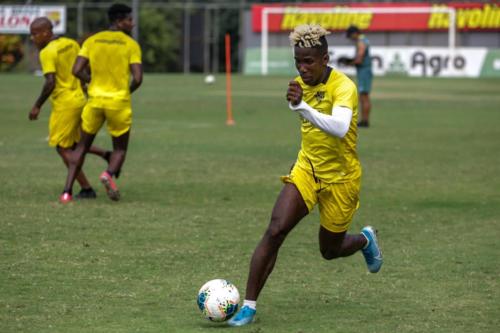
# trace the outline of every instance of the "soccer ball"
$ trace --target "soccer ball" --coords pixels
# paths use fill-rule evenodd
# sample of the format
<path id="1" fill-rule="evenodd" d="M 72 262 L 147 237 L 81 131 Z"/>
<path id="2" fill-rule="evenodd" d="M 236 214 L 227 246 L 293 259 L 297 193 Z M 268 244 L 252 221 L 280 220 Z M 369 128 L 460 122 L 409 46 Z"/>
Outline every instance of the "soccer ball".
<path id="1" fill-rule="evenodd" d="M 215 279 L 205 283 L 200 289 L 198 293 L 197 303 L 204 316 L 211 321 L 220 322 L 230 319 L 238 310 L 240 298 L 238 290 L 232 283 L 224 279 Z"/>
<path id="2" fill-rule="evenodd" d="M 215 81 L 215 76 L 211 74 L 205 76 L 204 80 L 206 84 L 213 84 Z"/>

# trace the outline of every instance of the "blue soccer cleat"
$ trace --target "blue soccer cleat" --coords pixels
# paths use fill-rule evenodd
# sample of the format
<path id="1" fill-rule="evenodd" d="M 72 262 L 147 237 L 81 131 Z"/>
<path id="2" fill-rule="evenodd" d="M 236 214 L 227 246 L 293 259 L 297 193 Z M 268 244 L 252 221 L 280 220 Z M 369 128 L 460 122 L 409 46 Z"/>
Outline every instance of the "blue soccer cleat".
<path id="1" fill-rule="evenodd" d="M 362 250 L 368 269 L 372 273 L 377 273 L 380 269 L 382 265 L 383 261 L 382 254 L 380 248 L 378 244 L 376 231 L 371 226 L 367 226 L 362 229 L 361 233 L 367 240 L 367 245 Z"/>
<path id="2" fill-rule="evenodd" d="M 228 325 L 233 326 L 243 326 L 252 323 L 254 319 L 256 312 L 256 310 L 251 308 L 248 306 L 243 306 L 239 312 L 232 318 L 228 321 Z"/>

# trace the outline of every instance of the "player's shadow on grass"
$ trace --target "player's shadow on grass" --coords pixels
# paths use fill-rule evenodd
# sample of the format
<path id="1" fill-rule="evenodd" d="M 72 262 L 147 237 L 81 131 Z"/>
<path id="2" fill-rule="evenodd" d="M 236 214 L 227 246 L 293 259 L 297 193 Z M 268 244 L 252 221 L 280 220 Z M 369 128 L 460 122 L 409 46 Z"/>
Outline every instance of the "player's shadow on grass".
<path id="1" fill-rule="evenodd" d="M 226 323 L 228 322 L 219 322 L 221 323 L 206 321 L 200 323 L 199 327 L 205 329 L 235 329 L 233 328 Z"/>

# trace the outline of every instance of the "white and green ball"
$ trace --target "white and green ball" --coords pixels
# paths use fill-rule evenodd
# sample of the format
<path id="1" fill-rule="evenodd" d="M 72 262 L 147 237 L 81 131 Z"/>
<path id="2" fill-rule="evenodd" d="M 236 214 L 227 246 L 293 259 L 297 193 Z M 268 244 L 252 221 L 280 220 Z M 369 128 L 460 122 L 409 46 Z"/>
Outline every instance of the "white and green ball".
<path id="1" fill-rule="evenodd" d="M 205 283 L 200 289 L 198 293 L 197 303 L 204 316 L 211 321 L 220 322 L 230 319 L 238 310 L 239 306 L 240 297 L 237 287 L 230 282 L 224 279 L 215 279 Z"/>

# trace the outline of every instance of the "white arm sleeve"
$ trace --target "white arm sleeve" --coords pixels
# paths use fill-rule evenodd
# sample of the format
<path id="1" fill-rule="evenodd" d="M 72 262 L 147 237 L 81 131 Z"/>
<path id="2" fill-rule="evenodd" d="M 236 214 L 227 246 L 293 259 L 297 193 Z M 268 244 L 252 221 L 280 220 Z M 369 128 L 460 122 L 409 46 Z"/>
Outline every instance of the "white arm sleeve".
<path id="1" fill-rule="evenodd" d="M 296 111 L 304 118 L 311 122 L 314 126 L 331 135 L 342 139 L 348 131 L 352 117 L 352 111 L 349 107 L 337 106 L 332 109 L 332 115 L 326 115 L 309 106 L 306 102 L 302 101 L 298 105 L 294 106 L 289 102 L 289 108 L 294 111 Z"/>

